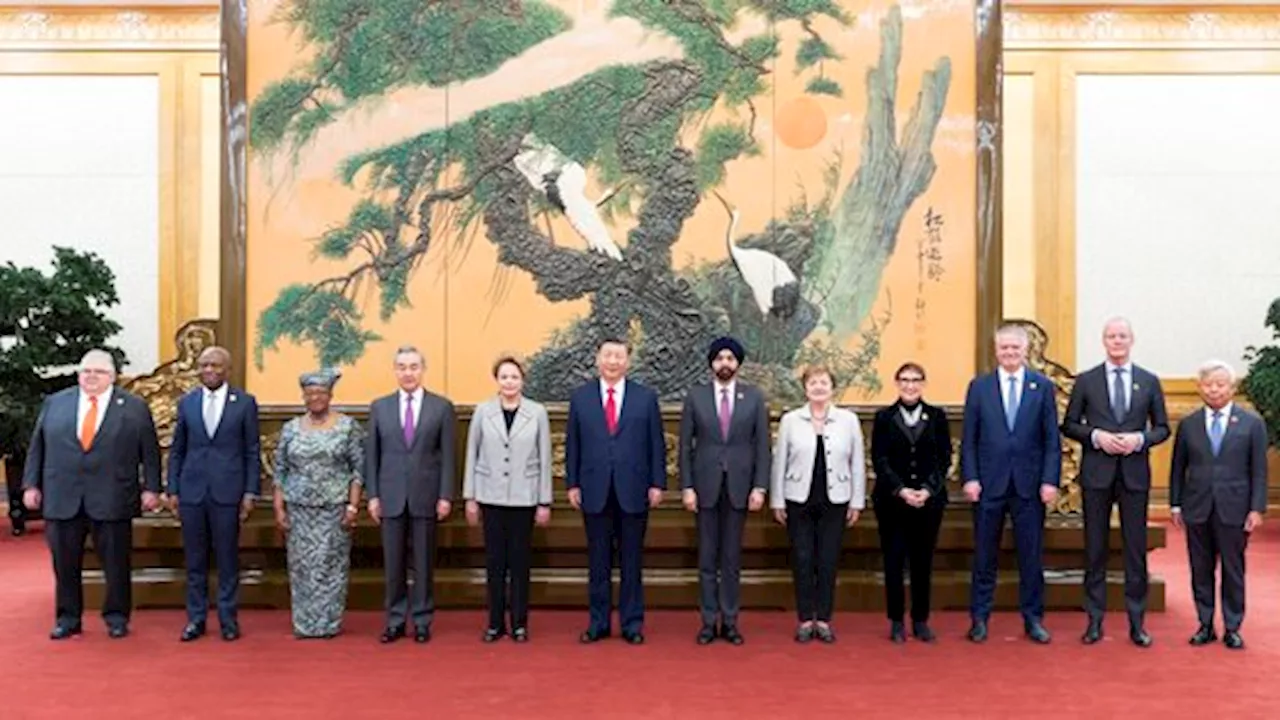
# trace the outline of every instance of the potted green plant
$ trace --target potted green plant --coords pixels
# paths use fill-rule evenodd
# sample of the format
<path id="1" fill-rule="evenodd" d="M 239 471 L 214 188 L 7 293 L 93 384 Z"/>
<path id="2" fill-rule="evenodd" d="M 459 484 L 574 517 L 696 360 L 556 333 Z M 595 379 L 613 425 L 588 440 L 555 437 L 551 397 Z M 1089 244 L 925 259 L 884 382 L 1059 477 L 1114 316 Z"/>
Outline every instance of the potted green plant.
<path id="1" fill-rule="evenodd" d="M 1260 347 L 1252 346 L 1247 348 L 1245 358 L 1249 365 L 1248 373 L 1242 383 L 1242 389 L 1246 396 L 1265 420 L 1272 446 L 1280 446 L 1280 298 L 1271 303 L 1264 323 L 1272 331 L 1272 339 L 1279 342 Z"/>
<path id="2" fill-rule="evenodd" d="M 114 354 L 119 368 L 126 361 L 122 350 L 105 344 L 121 327 L 105 314 L 105 310 L 118 304 L 114 273 L 97 254 L 55 246 L 51 273 L 30 267 L 19 267 L 11 262 L 0 265 L 0 457 L 4 458 L 12 532 L 21 535 L 31 515 L 21 504 L 21 481 L 28 443 L 44 397 L 76 383 L 75 367 L 85 352 L 99 346 Z"/>

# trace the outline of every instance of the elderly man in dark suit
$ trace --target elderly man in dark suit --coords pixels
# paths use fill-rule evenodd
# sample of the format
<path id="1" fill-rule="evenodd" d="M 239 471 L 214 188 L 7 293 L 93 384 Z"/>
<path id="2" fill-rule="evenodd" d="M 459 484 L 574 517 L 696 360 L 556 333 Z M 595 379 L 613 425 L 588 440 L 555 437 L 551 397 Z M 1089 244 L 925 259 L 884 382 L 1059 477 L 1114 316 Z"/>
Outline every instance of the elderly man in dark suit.
<path id="1" fill-rule="evenodd" d="M 1011 516 L 1019 568 L 1019 603 L 1027 639 L 1045 645 L 1052 638 L 1043 625 L 1044 583 L 1042 560 L 1043 530 L 1046 506 L 1056 501 L 1061 473 L 1061 449 L 1054 386 L 1048 378 L 1025 365 L 1029 338 L 1023 326 L 1005 325 L 996 332 L 995 349 L 999 367 L 993 372 L 975 378 L 968 387 L 964 411 L 961 462 L 964 494 L 974 505 L 974 552 L 969 640 L 980 643 L 988 638 L 988 620 L 993 607 L 999 548 L 1006 515 Z"/>
<path id="2" fill-rule="evenodd" d="M 1125 599 L 1132 644 L 1148 648 L 1153 640 L 1144 627 L 1148 588 L 1146 528 L 1151 477 L 1148 451 L 1168 439 L 1170 432 L 1163 392 L 1158 377 L 1131 362 L 1133 334 L 1129 321 L 1116 317 L 1105 324 L 1102 336 L 1107 360 L 1081 374 L 1075 381 L 1062 425 L 1063 434 L 1081 444 L 1083 454 L 1079 480 L 1083 491 L 1086 569 L 1084 581 L 1088 625 L 1081 639 L 1086 644 L 1096 644 L 1103 636 L 1103 619 L 1106 608 L 1106 565 L 1109 541 L 1111 509 L 1118 502 L 1124 551 Z"/>
<path id="3" fill-rule="evenodd" d="M 374 522 L 381 525 L 386 587 L 386 625 L 380 641 L 389 644 L 405 636 L 408 616 L 413 620 L 417 643 L 429 642 L 434 611 L 433 570 L 437 523 L 449 517 L 455 484 L 455 448 L 456 416 L 453 404 L 445 398 L 424 390 L 422 383 L 426 360 L 415 347 L 407 346 L 397 350 L 394 363 L 399 390 L 374 401 L 370 407 L 365 478 L 368 511 Z M 414 580 L 411 602 L 407 585 L 406 546 L 412 546 Z"/>
<path id="4" fill-rule="evenodd" d="M 1170 498 L 1173 525 L 1186 531 L 1193 593 L 1200 626 L 1189 642 L 1195 646 L 1204 646 L 1218 639 L 1214 627 L 1216 566 L 1220 561 L 1222 570 L 1221 588 L 1225 646 L 1235 650 L 1245 648 L 1240 631 L 1245 609 L 1245 553 L 1249 535 L 1262 525 L 1267 505 L 1267 434 L 1264 420 L 1232 403 L 1236 382 L 1234 370 L 1226 362 L 1208 361 L 1199 370 L 1199 392 L 1205 404 L 1179 422 L 1171 463 Z"/>
<path id="5" fill-rule="evenodd" d="M 260 446 L 258 409 L 255 397 L 227 383 L 232 358 L 226 349 L 215 346 L 204 349 L 198 359 L 201 386 L 180 399 L 168 464 L 167 503 L 180 517 L 187 572 L 186 605 L 188 621 L 179 638 L 187 643 L 205 635 L 208 607 L 208 566 L 211 553 L 216 560 L 218 571 L 217 609 L 221 638 L 230 642 L 240 638 L 237 607 L 240 526 L 251 511 L 260 488 Z"/>
<path id="6" fill-rule="evenodd" d="M 151 411 L 141 399 L 115 386 L 116 368 L 111 354 L 95 349 L 84 355 L 78 373 L 78 387 L 61 391 L 45 399 L 31 441 L 23 476 L 24 504 L 31 509 L 43 508 L 46 538 L 52 553 L 56 585 L 56 621 L 49 638 L 59 641 L 80 634 L 83 608 L 82 570 L 86 536 L 91 535 L 106 578 L 106 596 L 102 613 L 111 638 L 127 637 L 131 608 L 131 523 L 140 506 L 150 512 L 160 506 L 160 450 Z M 140 495 L 139 468 L 143 479 Z"/>
<path id="7" fill-rule="evenodd" d="M 713 376 L 712 381 L 692 388 L 686 396 L 680 422 L 679 462 L 683 505 L 696 514 L 699 548 L 700 601 L 702 626 L 695 640 L 705 646 L 719 636 L 737 646 L 745 641 L 738 628 L 742 536 L 747 512 L 762 510 L 770 477 L 771 444 L 768 410 L 763 394 L 755 387 L 737 380 L 737 373 L 746 353 L 735 338 L 723 337 L 712 342 L 707 355 Z"/>

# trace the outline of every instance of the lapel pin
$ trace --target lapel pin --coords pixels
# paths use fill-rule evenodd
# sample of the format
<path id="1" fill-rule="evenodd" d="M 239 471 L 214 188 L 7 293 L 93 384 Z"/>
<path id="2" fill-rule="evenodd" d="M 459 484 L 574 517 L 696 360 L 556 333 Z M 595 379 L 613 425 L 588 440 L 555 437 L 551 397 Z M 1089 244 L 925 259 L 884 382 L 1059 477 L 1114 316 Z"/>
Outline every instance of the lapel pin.
<path id="1" fill-rule="evenodd" d="M 1233 414 L 1230 419 L 1231 424 L 1232 423 L 1238 423 L 1239 419 L 1239 417 Z"/>
<path id="2" fill-rule="evenodd" d="M 232 394 L 228 396 L 228 401 L 231 402 L 236 402 L 237 397 L 233 394 Z"/>
<path id="3" fill-rule="evenodd" d="M 1133 390 L 1139 390 L 1140 388 L 1140 386 L 1136 383 L 1134 383 L 1133 386 Z"/>
<path id="4" fill-rule="evenodd" d="M 1029 384 L 1029 388 L 1033 390 L 1037 389 L 1037 385 L 1034 381 L 1030 383 Z"/>
<path id="5" fill-rule="evenodd" d="M 124 402 L 123 398 L 117 398 L 116 403 L 116 404 L 121 406 L 125 403 Z"/>
<path id="6" fill-rule="evenodd" d="M 928 420 L 929 418 L 928 414 L 924 413 L 921 414 L 921 419 L 924 420 Z"/>

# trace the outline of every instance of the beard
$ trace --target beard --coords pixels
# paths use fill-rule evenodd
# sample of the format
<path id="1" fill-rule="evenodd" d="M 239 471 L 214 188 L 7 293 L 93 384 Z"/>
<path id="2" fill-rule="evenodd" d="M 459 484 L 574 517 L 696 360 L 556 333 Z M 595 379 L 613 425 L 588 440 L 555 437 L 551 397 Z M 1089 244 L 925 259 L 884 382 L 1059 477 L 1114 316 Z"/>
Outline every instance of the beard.
<path id="1" fill-rule="evenodd" d="M 738 369 L 722 366 L 714 370 L 715 377 L 722 383 L 726 383 L 733 379 Z"/>

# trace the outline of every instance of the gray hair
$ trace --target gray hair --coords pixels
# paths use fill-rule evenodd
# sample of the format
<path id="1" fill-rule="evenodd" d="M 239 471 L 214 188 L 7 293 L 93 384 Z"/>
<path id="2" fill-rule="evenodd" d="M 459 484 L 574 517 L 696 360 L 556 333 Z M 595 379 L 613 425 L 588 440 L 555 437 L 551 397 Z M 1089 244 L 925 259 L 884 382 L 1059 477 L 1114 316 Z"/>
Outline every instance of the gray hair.
<path id="1" fill-rule="evenodd" d="M 1228 363 L 1222 360 L 1212 359 L 1201 364 L 1196 375 L 1200 381 L 1204 381 L 1210 376 L 1219 372 L 1225 372 L 1230 383 L 1234 384 L 1236 380 L 1236 374 L 1234 368 Z"/>
<path id="2" fill-rule="evenodd" d="M 117 371 L 114 357 L 110 353 L 102 349 L 96 348 L 90 350 L 83 355 L 78 367 L 79 370 L 91 369 L 106 369 L 110 371 L 113 377 L 116 375 Z"/>
<path id="3" fill-rule="evenodd" d="M 397 358 L 402 355 L 412 354 L 417 356 L 421 364 L 425 367 L 426 363 L 425 356 L 416 346 L 410 345 L 403 345 L 398 347 L 393 358 Z"/>
<path id="4" fill-rule="evenodd" d="M 1000 326 L 994 333 L 994 341 L 998 343 L 999 339 L 1003 336 L 1015 336 L 1020 338 L 1024 347 L 1030 347 L 1030 336 L 1025 327 L 1017 324 L 1008 323 Z"/>
<path id="5" fill-rule="evenodd" d="M 1133 335 L 1133 328 L 1129 318 L 1122 316 L 1112 316 L 1103 324 L 1103 333 L 1105 334 L 1107 328 L 1115 324 L 1123 324 L 1131 336 Z"/>

